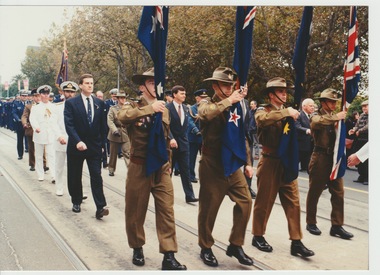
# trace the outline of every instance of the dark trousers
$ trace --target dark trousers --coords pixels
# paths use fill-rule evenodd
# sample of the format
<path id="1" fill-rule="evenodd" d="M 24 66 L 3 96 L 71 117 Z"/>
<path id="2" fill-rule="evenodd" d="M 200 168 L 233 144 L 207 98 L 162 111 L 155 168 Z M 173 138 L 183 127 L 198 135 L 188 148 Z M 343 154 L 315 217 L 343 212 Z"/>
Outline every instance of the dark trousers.
<path id="1" fill-rule="evenodd" d="M 196 175 L 195 171 L 196 159 L 199 151 L 200 154 L 201 150 L 201 144 L 197 143 L 194 143 L 190 142 L 189 145 L 189 161 L 190 179 L 195 181 Z"/>
<path id="2" fill-rule="evenodd" d="M 312 151 L 307 151 L 299 150 L 299 159 L 301 166 L 301 170 L 309 171 L 308 170 L 308 168 L 311 156 Z"/>
<path id="3" fill-rule="evenodd" d="M 24 151 L 24 141 L 25 131 L 23 128 L 16 131 L 17 137 L 17 147 L 18 157 L 23 157 Z"/>
<path id="4" fill-rule="evenodd" d="M 177 163 L 178 163 L 178 167 L 180 171 L 180 175 L 183 188 L 184 192 L 185 192 L 186 198 L 195 198 L 194 193 L 190 179 L 189 166 L 189 151 L 180 151 L 176 149 L 173 149 L 172 162 L 172 164 Z M 174 169 L 174 165 L 172 168 L 172 173 Z"/>
<path id="5" fill-rule="evenodd" d="M 90 156 L 74 155 L 67 153 L 67 168 L 68 188 L 72 203 L 75 204 L 81 204 L 83 199 L 82 173 L 84 160 L 86 160 L 90 175 L 90 181 L 91 189 L 94 201 L 96 206 L 98 210 L 103 208 L 106 204 L 105 197 L 103 191 L 103 182 L 101 174 L 101 156 Z"/>

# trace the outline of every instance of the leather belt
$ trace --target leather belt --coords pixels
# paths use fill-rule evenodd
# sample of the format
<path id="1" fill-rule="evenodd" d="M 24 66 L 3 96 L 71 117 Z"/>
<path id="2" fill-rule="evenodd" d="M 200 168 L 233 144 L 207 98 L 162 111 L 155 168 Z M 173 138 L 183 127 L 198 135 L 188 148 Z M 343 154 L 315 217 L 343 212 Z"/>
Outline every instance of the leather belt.
<path id="1" fill-rule="evenodd" d="M 145 164 L 146 159 L 142 157 L 132 156 L 130 156 L 130 161 L 136 164 L 142 165 Z"/>
<path id="2" fill-rule="evenodd" d="M 263 144 L 262 149 L 262 155 L 265 156 L 271 157 L 274 158 L 278 158 L 279 156 L 277 154 L 277 149 L 271 147 L 265 146 Z"/>
<path id="3" fill-rule="evenodd" d="M 315 152 L 319 152 L 324 153 L 330 155 L 334 153 L 334 149 L 330 147 L 326 148 L 318 146 L 315 146 L 313 150 Z"/>

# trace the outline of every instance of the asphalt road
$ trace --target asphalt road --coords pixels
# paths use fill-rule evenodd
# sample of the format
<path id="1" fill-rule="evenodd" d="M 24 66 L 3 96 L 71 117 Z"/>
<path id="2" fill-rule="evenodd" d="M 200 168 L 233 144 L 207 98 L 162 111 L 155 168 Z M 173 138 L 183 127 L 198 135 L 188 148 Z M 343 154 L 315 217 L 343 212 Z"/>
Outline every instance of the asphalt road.
<path id="1" fill-rule="evenodd" d="M 0 178 L 0 224 L 1 228 L 0 241 L 0 266 L 1 274 L 5 274 L 9 271 L 50 271 L 87 270 L 109 273 L 131 272 L 135 271 L 154 272 L 161 269 L 162 255 L 158 253 L 158 243 L 155 230 L 154 202 L 151 198 L 145 224 L 147 241 L 143 248 L 147 263 L 143 268 L 135 266 L 131 263 L 132 251 L 128 246 L 125 233 L 124 218 L 124 191 L 126 168 L 123 161 L 118 160 L 115 177 L 109 177 L 107 169 L 103 169 L 104 191 L 111 214 L 100 221 L 95 219 L 95 209 L 90 190 L 87 166 L 84 166 L 84 191 L 89 197 L 82 205 L 82 212 L 78 214 L 72 212 L 70 198 L 66 191 L 63 197 L 55 196 L 55 186 L 48 181 L 38 182 L 35 172 L 29 171 L 27 153 L 22 160 L 17 160 L 15 134 L 5 129 L 0 129 L 0 168 L 3 172 Z M 251 246 L 251 220 L 248 225 L 244 249 L 247 254 L 254 258 L 256 265 L 252 267 L 241 266 L 236 260 L 225 255 L 232 218 L 233 203 L 226 197 L 219 211 L 213 234 L 216 240 L 214 252 L 220 264 L 217 268 L 206 267 L 199 258 L 199 248 L 197 244 L 197 204 L 186 204 L 179 176 L 172 176 L 175 190 L 175 211 L 179 249 L 176 258 L 182 263 L 187 265 L 189 271 L 197 273 L 208 271 L 226 271 L 233 272 L 263 270 L 276 270 L 276 273 L 287 273 L 291 271 L 313 272 L 328 271 L 333 274 L 343 271 L 353 271 L 357 274 L 367 274 L 380 270 L 379 256 L 379 223 L 374 216 L 369 214 L 369 205 L 375 210 L 379 204 L 378 200 L 369 200 L 369 189 L 371 185 L 367 186 L 352 182 L 358 176 L 356 171 L 347 170 L 345 177 L 345 229 L 353 233 L 355 237 L 349 241 L 329 236 L 331 205 L 328 191 L 323 192 L 319 202 L 318 215 L 318 224 L 323 233 L 319 236 L 310 235 L 305 229 L 305 203 L 308 186 L 307 174 L 299 173 L 299 184 L 301 203 L 301 222 L 304 236 L 303 243 L 315 252 L 315 256 L 307 259 L 291 256 L 289 252 L 290 246 L 285 215 L 277 199 L 273 209 L 265 237 L 274 248 L 273 253 L 264 253 Z M 199 184 L 193 184 L 195 194 L 199 192 Z"/>

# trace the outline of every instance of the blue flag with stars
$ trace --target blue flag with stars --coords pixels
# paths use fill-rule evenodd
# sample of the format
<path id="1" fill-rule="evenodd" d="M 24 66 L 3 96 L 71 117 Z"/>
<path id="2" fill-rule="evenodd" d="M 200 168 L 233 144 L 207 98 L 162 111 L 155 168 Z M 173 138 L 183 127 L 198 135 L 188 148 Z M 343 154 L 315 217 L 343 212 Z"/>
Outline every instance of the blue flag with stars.
<path id="1" fill-rule="evenodd" d="M 165 81 L 165 60 L 168 25 L 168 18 L 169 8 L 162 6 L 144 6 L 138 31 L 138 38 L 147 50 L 149 53 L 154 63 L 154 73 L 156 96 L 158 100 L 162 100 Z M 168 154 L 166 150 L 166 142 L 163 130 L 162 121 L 162 113 L 156 113 L 153 118 L 148 143 L 148 153 L 146 159 L 146 175 L 148 176 L 162 167 L 168 160 Z"/>
<path id="2" fill-rule="evenodd" d="M 246 152 L 245 135 L 243 117 L 244 116 L 240 102 L 233 104 L 229 111 L 225 111 L 225 115 L 227 123 L 223 131 L 222 140 L 222 159 L 225 176 L 229 176 L 242 166 L 246 164 Z M 238 76 L 238 86 L 246 86 L 252 47 L 253 21 L 256 11 L 256 7 L 237 6 L 236 17 L 235 44 L 233 66 Z M 241 104 L 245 104 L 243 100 Z"/>
<path id="3" fill-rule="evenodd" d="M 311 23 L 312 23 L 313 7 L 305 7 L 304 9 L 296 43 L 295 50 L 292 63 L 296 72 L 296 78 L 294 100 L 294 108 L 298 109 L 303 92 L 303 87 L 302 85 L 305 79 L 305 70 L 307 53 L 307 49 L 309 44 Z M 277 154 L 278 154 L 284 167 L 284 182 L 290 182 L 298 178 L 299 168 L 298 142 L 294 119 L 291 117 L 287 117 L 284 123 L 283 131 L 279 147 Z"/>

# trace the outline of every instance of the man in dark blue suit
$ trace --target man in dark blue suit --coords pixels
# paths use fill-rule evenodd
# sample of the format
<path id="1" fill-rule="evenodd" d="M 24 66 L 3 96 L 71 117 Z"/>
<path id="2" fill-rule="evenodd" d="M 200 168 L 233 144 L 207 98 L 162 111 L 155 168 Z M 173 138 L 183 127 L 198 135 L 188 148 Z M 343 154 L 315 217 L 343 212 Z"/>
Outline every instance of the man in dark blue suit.
<path id="1" fill-rule="evenodd" d="M 314 101 L 310 98 L 305 98 L 302 103 L 302 110 L 300 113 L 300 115 L 296 121 L 295 124 L 297 131 L 298 146 L 299 151 L 300 171 L 308 171 L 308 167 L 313 149 L 313 140 L 311 135 L 310 124 L 310 118 L 311 114 L 315 111 L 314 108 Z"/>
<path id="2" fill-rule="evenodd" d="M 17 135 L 17 146 L 18 158 L 20 161 L 23 157 L 24 149 L 24 143 L 25 131 L 22 124 L 21 119 L 26 103 L 27 95 L 28 97 L 28 92 L 23 90 L 21 91 L 20 92 L 20 100 L 16 100 L 13 102 L 12 109 L 12 117 L 15 125 L 14 130 L 16 131 Z"/>
<path id="3" fill-rule="evenodd" d="M 185 192 L 185 199 L 187 203 L 199 201 L 195 196 L 190 179 L 189 158 L 189 143 L 187 133 L 189 118 L 189 113 L 188 108 L 184 103 L 186 96 L 186 92 L 183 86 L 176 85 L 172 89 L 173 101 L 166 106 L 169 111 L 170 117 L 170 146 L 172 149 L 172 173 L 174 168 L 173 164 L 177 162 L 179 167 L 181 180 L 184 192 Z"/>
<path id="4" fill-rule="evenodd" d="M 79 81 L 79 86 L 81 90 L 81 94 L 66 101 L 64 112 L 64 118 L 66 131 L 68 135 L 67 159 L 68 181 L 68 188 L 73 206 L 72 211 L 78 214 L 81 210 L 80 206 L 83 199 L 82 177 L 83 163 L 86 160 L 90 175 L 91 190 L 97 210 L 95 214 L 97 220 L 109 214 L 109 210 L 105 208 L 106 202 L 103 190 L 103 183 L 101 171 L 102 144 L 106 134 L 106 119 L 104 111 L 105 107 L 104 102 L 92 95 L 93 89 L 93 77 L 89 74 L 83 74 Z"/>

